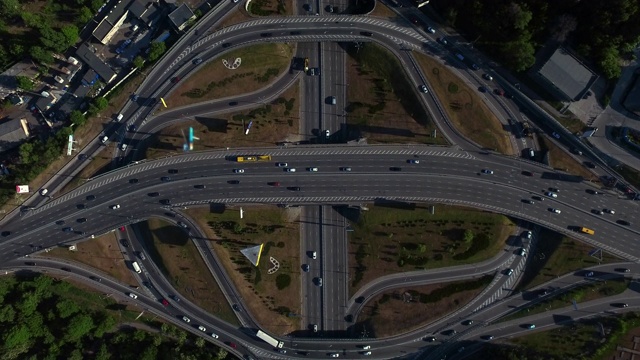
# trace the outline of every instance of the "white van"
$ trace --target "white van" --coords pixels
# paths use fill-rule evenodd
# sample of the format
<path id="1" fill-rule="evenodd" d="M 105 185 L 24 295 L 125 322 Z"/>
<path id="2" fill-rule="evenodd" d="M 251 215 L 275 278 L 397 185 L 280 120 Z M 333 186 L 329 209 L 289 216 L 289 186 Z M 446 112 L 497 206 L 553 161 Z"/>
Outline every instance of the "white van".
<path id="1" fill-rule="evenodd" d="M 101 141 L 103 144 L 107 144 L 106 143 L 108 140 L 108 135 L 107 137 L 106 135 L 102 137 Z"/>
<path id="2" fill-rule="evenodd" d="M 123 143 L 121 146 L 121 150 L 124 151 L 126 151 L 127 147 L 127 146 L 128 145 Z"/>
<path id="3" fill-rule="evenodd" d="M 123 118 L 124 117 L 123 114 L 118 114 L 116 119 L 117 119 L 118 122 L 120 122 Z"/>

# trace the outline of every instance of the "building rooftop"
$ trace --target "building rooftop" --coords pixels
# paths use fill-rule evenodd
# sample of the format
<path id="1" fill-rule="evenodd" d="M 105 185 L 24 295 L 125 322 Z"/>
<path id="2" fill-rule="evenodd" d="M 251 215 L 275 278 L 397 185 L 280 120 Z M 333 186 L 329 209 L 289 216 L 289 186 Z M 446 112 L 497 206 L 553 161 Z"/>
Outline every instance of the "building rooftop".
<path id="1" fill-rule="evenodd" d="M 86 43 L 81 44 L 76 52 L 76 56 L 82 61 L 84 62 L 92 69 L 107 83 L 111 82 L 116 76 L 116 73 L 94 53 L 90 50 Z"/>
<path id="2" fill-rule="evenodd" d="M 134 0 L 129 8 L 131 15 L 137 18 L 149 26 L 162 14 L 162 10 L 157 2 L 141 0 Z"/>
<path id="3" fill-rule="evenodd" d="M 597 75 L 575 57 L 568 51 L 568 50 L 559 47 L 541 67 L 538 73 L 553 89 L 553 93 L 558 93 L 567 100 L 572 101 L 579 100 L 597 78 Z"/>
<path id="4" fill-rule="evenodd" d="M 190 19 L 195 16 L 193 12 L 186 4 L 182 4 L 175 10 L 168 15 L 170 20 L 177 29 L 181 30 Z"/>
<path id="5" fill-rule="evenodd" d="M 3 152 L 19 146 L 23 140 L 27 138 L 21 123 L 20 119 L 11 119 L 11 120 L 0 122 L 0 152 Z"/>
<path id="6" fill-rule="evenodd" d="M 122 17 L 126 15 L 127 10 L 129 6 L 133 0 L 118 0 L 115 4 L 108 12 L 105 17 L 101 20 L 99 24 L 93 32 L 93 34 L 98 40 L 102 42 L 115 26 L 119 26 L 118 22 L 119 23 Z"/>

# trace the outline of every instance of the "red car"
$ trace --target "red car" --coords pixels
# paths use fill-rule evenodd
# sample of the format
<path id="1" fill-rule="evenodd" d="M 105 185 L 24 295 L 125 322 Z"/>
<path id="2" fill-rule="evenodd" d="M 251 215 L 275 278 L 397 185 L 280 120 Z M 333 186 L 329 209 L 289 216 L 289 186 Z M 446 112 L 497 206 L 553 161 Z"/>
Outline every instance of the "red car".
<path id="1" fill-rule="evenodd" d="M 125 231 L 125 227 L 123 226 L 118 229 L 123 232 Z"/>
<path id="2" fill-rule="evenodd" d="M 522 171 L 522 174 L 526 176 L 532 176 L 534 175 L 533 172 L 527 171 Z"/>
<path id="3" fill-rule="evenodd" d="M 169 306 L 169 302 L 165 299 L 162 299 L 161 302 L 165 307 L 168 306 Z"/>
<path id="4" fill-rule="evenodd" d="M 237 348 L 237 345 L 235 343 L 231 342 L 230 341 L 229 346 L 231 346 L 233 348 Z"/>
<path id="5" fill-rule="evenodd" d="M 280 184 L 279 182 L 269 182 L 268 185 L 277 187 L 281 185 Z"/>

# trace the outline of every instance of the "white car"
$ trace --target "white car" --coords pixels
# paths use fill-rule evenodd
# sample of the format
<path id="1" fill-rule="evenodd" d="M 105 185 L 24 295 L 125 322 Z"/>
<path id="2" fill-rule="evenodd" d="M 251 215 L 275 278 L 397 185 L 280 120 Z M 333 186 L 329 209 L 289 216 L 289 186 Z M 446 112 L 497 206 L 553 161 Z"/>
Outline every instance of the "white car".
<path id="1" fill-rule="evenodd" d="M 101 141 L 103 144 L 107 142 L 109 138 L 107 137 L 109 136 L 103 136 L 103 139 L 102 137 Z"/>
<path id="2" fill-rule="evenodd" d="M 435 34 L 436 32 L 436 30 L 435 29 L 431 27 L 427 27 L 427 31 L 430 33 Z"/>
<path id="3" fill-rule="evenodd" d="M 236 173 L 244 173 L 244 169 L 234 169 L 233 172 Z"/>
<path id="4" fill-rule="evenodd" d="M 527 239 L 531 239 L 532 237 L 532 232 L 530 231 L 526 231 L 524 234 L 524 235 Z"/>
<path id="5" fill-rule="evenodd" d="M 313 330 L 314 334 L 316 332 L 318 332 L 318 326 L 319 325 L 315 324 L 313 326 Z"/>
<path id="6" fill-rule="evenodd" d="M 421 162 L 417 159 L 411 159 L 407 161 L 409 162 L 407 163 L 414 164 L 418 164 Z"/>
<path id="7" fill-rule="evenodd" d="M 187 323 L 190 323 L 191 320 L 187 317 L 185 316 L 183 316 L 182 319 L 184 321 Z"/>
<path id="8" fill-rule="evenodd" d="M 317 253 L 318 252 L 314 251 L 312 253 L 312 259 L 317 259 Z"/>
<path id="9" fill-rule="evenodd" d="M 283 162 L 280 162 L 276 163 L 276 166 L 279 167 L 287 167 L 288 165 L 288 163 Z"/>
<path id="10" fill-rule="evenodd" d="M 40 195 L 43 196 L 44 196 L 48 193 L 48 189 L 44 188 L 46 189 L 41 189 L 40 191 Z"/>
<path id="11" fill-rule="evenodd" d="M 604 212 L 610 214 L 615 214 L 615 211 L 611 209 L 603 209 Z"/>
<path id="12" fill-rule="evenodd" d="M 313 172 L 318 172 L 318 168 L 316 167 L 311 167 L 307 169 L 308 171 Z"/>
<path id="13" fill-rule="evenodd" d="M 362 355 L 368 356 L 372 354 L 371 351 L 365 351 L 367 352 L 363 352 Z"/>
<path id="14" fill-rule="evenodd" d="M 486 169 L 482 169 L 481 172 L 481 173 L 486 174 L 493 174 L 495 173 L 491 170 Z"/>
<path id="15" fill-rule="evenodd" d="M 121 144 L 121 151 L 126 151 L 127 147 L 127 144 L 123 144 L 125 143 Z"/>
<path id="16" fill-rule="evenodd" d="M 216 339 L 220 338 L 219 337 L 217 334 L 213 333 L 211 333 L 211 337 L 215 338 Z"/>
<path id="17" fill-rule="evenodd" d="M 130 293 L 127 295 L 133 299 L 137 299 L 138 296 L 137 295 L 133 293 Z"/>
<path id="18" fill-rule="evenodd" d="M 553 208 L 549 208 L 549 212 L 550 211 L 554 213 L 559 214 L 561 213 L 561 210 Z"/>
<path id="19" fill-rule="evenodd" d="M 198 326 L 198 329 L 201 331 L 205 332 L 206 330 L 207 329 L 203 326 L 202 325 Z"/>
<path id="20" fill-rule="evenodd" d="M 114 210 L 119 209 L 120 207 L 120 205 L 118 204 L 114 204 L 116 205 L 112 205 L 110 208 Z"/>
<path id="21" fill-rule="evenodd" d="M 330 355 L 332 358 L 337 358 L 339 357 L 339 353 L 334 353 Z"/>
<path id="22" fill-rule="evenodd" d="M 326 129 L 328 130 L 325 130 L 325 137 L 329 138 L 330 136 L 330 130 Z"/>
<path id="23" fill-rule="evenodd" d="M 553 132 L 552 135 L 554 138 L 559 139 L 560 139 L 560 135 L 555 132 Z"/>
<path id="24" fill-rule="evenodd" d="M 366 345 L 361 348 L 365 350 L 371 349 L 371 346 L 370 345 Z"/>
<path id="25" fill-rule="evenodd" d="M 559 196 L 555 193 L 551 192 L 546 192 L 545 195 L 549 197 L 556 198 Z"/>
<path id="26" fill-rule="evenodd" d="M 286 172 L 296 172 L 296 169 L 294 168 L 286 168 L 286 170 L 285 168 Z"/>

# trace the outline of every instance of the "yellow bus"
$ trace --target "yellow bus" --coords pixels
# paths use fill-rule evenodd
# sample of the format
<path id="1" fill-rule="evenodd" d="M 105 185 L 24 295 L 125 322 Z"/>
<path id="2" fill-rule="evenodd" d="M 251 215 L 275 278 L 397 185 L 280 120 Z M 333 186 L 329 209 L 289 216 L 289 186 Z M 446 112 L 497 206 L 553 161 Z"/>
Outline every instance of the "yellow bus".
<path id="1" fill-rule="evenodd" d="M 594 230 L 584 227 L 581 227 L 580 230 L 583 234 L 584 233 L 591 235 L 594 235 Z"/>

